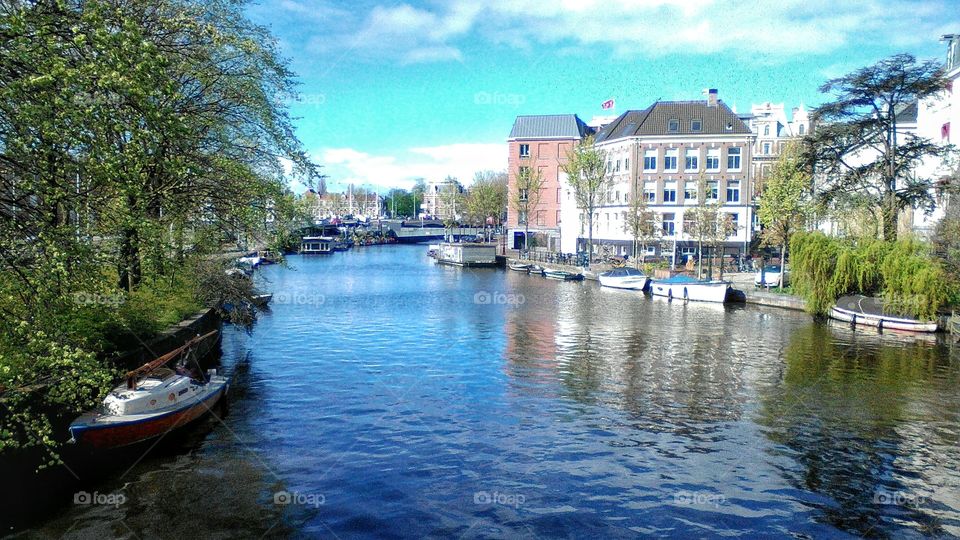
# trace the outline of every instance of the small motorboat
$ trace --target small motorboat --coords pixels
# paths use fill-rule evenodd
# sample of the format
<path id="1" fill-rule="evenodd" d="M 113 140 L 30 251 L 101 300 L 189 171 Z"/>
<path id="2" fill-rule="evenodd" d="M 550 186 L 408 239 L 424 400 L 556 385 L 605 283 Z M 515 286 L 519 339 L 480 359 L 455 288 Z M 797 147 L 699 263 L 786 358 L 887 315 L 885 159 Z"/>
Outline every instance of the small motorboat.
<path id="1" fill-rule="evenodd" d="M 100 409 L 83 414 L 71 423 L 68 429 L 71 435 L 70 442 L 97 449 L 106 449 L 126 446 L 155 438 L 182 427 L 199 418 L 211 409 L 228 392 L 229 380 L 212 369 L 196 378 L 185 370 L 185 361 L 190 358 L 195 346 L 219 332 L 215 330 L 207 334 L 192 339 L 182 346 L 126 374 L 126 382 L 115 388 L 106 396 Z M 178 358 L 181 363 L 176 370 L 163 366 Z"/>
<path id="2" fill-rule="evenodd" d="M 833 319 L 848 322 L 852 324 L 874 327 L 883 330 L 887 329 L 913 332 L 932 333 L 938 331 L 938 324 L 934 321 L 924 321 L 895 315 L 887 314 L 884 308 L 882 299 L 860 295 L 848 295 L 840 298 L 832 308 L 829 316 Z"/>
<path id="3" fill-rule="evenodd" d="M 688 276 L 676 276 L 666 279 L 650 279 L 650 291 L 655 295 L 680 300 L 688 300 L 725 303 L 730 287 L 730 282 L 715 280 L 711 281 L 698 279 Z"/>
<path id="4" fill-rule="evenodd" d="M 630 267 L 619 267 L 603 273 L 598 276 L 601 286 L 624 289 L 637 290 L 645 290 L 649 282 L 649 277 L 638 269 Z"/>
<path id="5" fill-rule="evenodd" d="M 532 265 L 531 265 L 528 271 L 530 274 L 543 276 L 544 274 L 544 267 L 534 264 Z"/>
<path id="6" fill-rule="evenodd" d="M 531 269 L 535 265 L 531 264 L 527 264 L 517 262 L 511 263 L 508 266 L 510 270 L 527 273 L 529 273 Z"/>
<path id="7" fill-rule="evenodd" d="M 583 273 L 575 273 L 562 270 L 543 268 L 543 276 L 549 279 L 568 281 L 578 281 L 584 279 Z"/>

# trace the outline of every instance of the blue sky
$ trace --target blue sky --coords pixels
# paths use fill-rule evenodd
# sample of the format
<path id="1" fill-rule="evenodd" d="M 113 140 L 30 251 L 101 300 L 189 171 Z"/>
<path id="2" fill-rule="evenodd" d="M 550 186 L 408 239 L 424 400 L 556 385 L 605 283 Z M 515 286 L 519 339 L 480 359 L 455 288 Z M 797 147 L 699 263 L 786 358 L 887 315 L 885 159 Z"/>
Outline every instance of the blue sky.
<path id="1" fill-rule="evenodd" d="M 741 112 L 763 102 L 815 106 L 824 99 L 816 90 L 822 82 L 895 53 L 908 52 L 925 59 L 945 56 L 945 45 L 937 41 L 942 33 L 960 33 L 960 11 L 957 0 L 843 1 L 812 0 L 746 1 L 696 0 L 479 0 L 468 2 L 428 0 L 406 2 L 301 0 L 262 0 L 247 8 L 251 19 L 270 28 L 302 84 L 300 101 L 289 102 L 301 140 L 328 176 L 328 188 L 339 191 L 347 183 L 371 187 L 410 186 L 415 178 L 439 179 L 450 174 L 468 183 L 476 170 L 506 168 L 506 138 L 517 114 L 577 113 L 584 121 L 605 113 L 599 106 L 607 98 L 616 98 L 615 113 L 646 107 L 655 100 L 700 99 L 702 88 L 718 87 L 720 98 Z"/>

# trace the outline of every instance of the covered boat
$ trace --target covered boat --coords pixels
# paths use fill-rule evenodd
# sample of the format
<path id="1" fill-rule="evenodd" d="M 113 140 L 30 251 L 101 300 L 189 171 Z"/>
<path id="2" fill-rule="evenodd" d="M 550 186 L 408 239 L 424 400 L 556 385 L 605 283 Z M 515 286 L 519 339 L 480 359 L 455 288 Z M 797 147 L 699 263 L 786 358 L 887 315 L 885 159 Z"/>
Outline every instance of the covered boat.
<path id="1" fill-rule="evenodd" d="M 687 276 L 676 276 L 666 279 L 654 279 L 650 281 L 650 290 L 654 295 L 667 297 L 673 299 L 688 300 L 725 303 L 730 287 L 730 282 L 715 280 L 711 281 L 701 280 Z"/>
<path id="2" fill-rule="evenodd" d="M 888 329 L 904 331 L 929 333 L 937 331 L 938 327 L 937 323 L 933 321 L 923 321 L 886 313 L 883 304 L 882 299 L 860 295 L 846 295 L 837 300 L 830 313 L 830 317 L 837 320 L 849 322 L 853 324 L 875 327 L 881 329 Z"/>
<path id="3" fill-rule="evenodd" d="M 578 281 L 584 279 L 583 273 L 575 273 L 562 270 L 543 268 L 543 276 L 549 279 L 568 281 Z"/>
<path id="4" fill-rule="evenodd" d="M 638 269 L 630 267 L 615 268 L 607 272 L 600 273 L 598 277 L 600 282 L 601 286 L 624 289 L 637 290 L 644 290 L 647 286 L 649 282 L 649 277 Z"/>
<path id="5" fill-rule="evenodd" d="M 98 449 L 106 449 L 126 446 L 158 437 L 198 419 L 211 409 L 227 392 L 229 384 L 228 378 L 217 374 L 215 369 L 196 377 L 189 375 L 182 365 L 175 370 L 163 366 L 176 359 L 183 360 L 190 357 L 194 347 L 204 340 L 218 334 L 215 330 L 205 335 L 194 338 L 182 346 L 127 374 L 125 383 L 112 390 L 104 400 L 101 409 L 83 414 L 69 425 L 71 442 Z"/>

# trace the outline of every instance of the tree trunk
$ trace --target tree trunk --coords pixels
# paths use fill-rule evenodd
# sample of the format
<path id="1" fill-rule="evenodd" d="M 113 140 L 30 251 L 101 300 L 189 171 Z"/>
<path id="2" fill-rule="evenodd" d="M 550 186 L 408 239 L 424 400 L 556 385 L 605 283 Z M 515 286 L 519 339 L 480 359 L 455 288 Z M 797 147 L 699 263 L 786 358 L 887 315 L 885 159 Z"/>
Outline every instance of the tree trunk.
<path id="1" fill-rule="evenodd" d="M 887 241 L 896 241 L 898 233 L 898 212 L 894 193 L 888 194 L 881 211 L 883 239 Z"/>
<path id="2" fill-rule="evenodd" d="M 589 268 L 592 262 L 592 256 L 593 234 L 593 212 L 591 211 L 588 217 L 588 225 L 589 229 L 588 233 L 587 256 L 587 268 Z"/>
<path id="3" fill-rule="evenodd" d="M 132 292 L 139 284 L 141 280 L 141 274 L 139 254 L 139 239 L 138 234 L 135 228 L 130 227 L 124 230 L 120 251 L 119 272 L 119 288 Z"/>
<path id="4" fill-rule="evenodd" d="M 702 240 L 698 240 L 697 263 L 697 279 L 702 279 L 702 261 L 703 253 Z"/>
<path id="5" fill-rule="evenodd" d="M 786 271 L 785 261 L 787 246 L 785 242 L 781 247 L 780 267 L 781 269 L 779 277 L 778 289 L 783 290 L 784 276 Z"/>

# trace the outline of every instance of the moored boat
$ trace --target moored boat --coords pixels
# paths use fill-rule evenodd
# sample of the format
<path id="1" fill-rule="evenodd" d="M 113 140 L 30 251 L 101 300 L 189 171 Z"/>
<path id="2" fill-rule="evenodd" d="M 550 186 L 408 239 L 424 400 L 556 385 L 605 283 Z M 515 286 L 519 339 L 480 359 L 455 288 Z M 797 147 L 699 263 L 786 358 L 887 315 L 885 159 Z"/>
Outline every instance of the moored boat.
<path id="1" fill-rule="evenodd" d="M 715 280 L 711 281 L 701 280 L 687 276 L 675 276 L 667 279 L 652 279 L 649 284 L 652 294 L 673 299 L 725 303 L 730 287 L 730 282 Z"/>
<path id="2" fill-rule="evenodd" d="M 301 244 L 300 253 L 305 255 L 314 254 L 328 254 L 333 253 L 334 249 L 335 241 L 332 237 L 320 236 L 307 236 L 302 238 Z"/>
<path id="3" fill-rule="evenodd" d="M 485 267 L 496 266 L 496 244 L 468 243 L 452 243 L 446 242 L 439 244 L 436 260 L 438 263 L 466 267 Z"/>
<path id="4" fill-rule="evenodd" d="M 887 329 L 913 332 L 930 333 L 938 331 L 938 324 L 933 321 L 922 321 L 915 319 L 886 313 L 881 299 L 859 295 L 849 295 L 839 298 L 829 314 L 830 318 L 854 324 L 873 327 L 883 330 Z"/>
<path id="5" fill-rule="evenodd" d="M 543 276 L 549 279 L 568 281 L 578 281 L 584 279 L 583 273 L 575 273 L 562 270 L 543 268 Z"/>
<path id="6" fill-rule="evenodd" d="M 649 282 L 649 277 L 638 269 L 630 267 L 620 267 L 599 274 L 598 278 L 600 282 L 601 286 L 624 289 L 637 290 L 645 290 Z"/>
<path id="7" fill-rule="evenodd" d="M 516 262 L 512 262 L 507 266 L 512 270 L 520 272 L 529 273 L 534 265 Z"/>
<path id="8" fill-rule="evenodd" d="M 126 382 L 112 390 L 103 401 L 101 409 L 83 414 L 70 424 L 71 442 L 98 449 L 107 449 L 130 445 L 161 436 L 175 429 L 181 428 L 204 415 L 226 394 L 229 386 L 229 379 L 211 370 L 196 377 L 189 375 L 182 364 L 175 370 L 163 366 L 177 358 L 182 362 L 189 357 L 197 344 L 219 333 L 215 330 L 207 334 L 192 339 L 184 345 L 126 374 Z"/>

